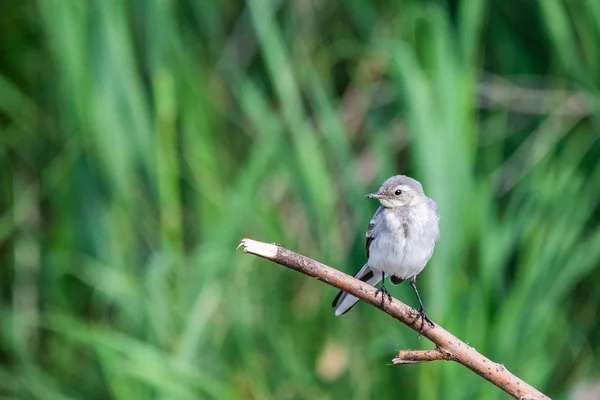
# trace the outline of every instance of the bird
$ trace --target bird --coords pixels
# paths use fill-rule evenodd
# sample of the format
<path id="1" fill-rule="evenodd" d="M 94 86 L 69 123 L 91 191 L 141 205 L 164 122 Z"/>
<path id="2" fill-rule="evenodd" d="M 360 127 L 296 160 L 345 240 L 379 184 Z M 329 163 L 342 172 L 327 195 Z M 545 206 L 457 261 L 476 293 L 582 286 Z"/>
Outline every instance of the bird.
<path id="1" fill-rule="evenodd" d="M 367 229 L 365 241 L 367 260 L 366 264 L 356 273 L 355 278 L 374 286 L 382 280 L 381 288 L 377 290 L 376 295 L 381 294 L 381 304 L 383 308 L 385 296 L 391 301 L 391 295 L 385 286 L 385 278 L 390 277 L 391 284 L 398 285 L 407 279 L 417 298 L 420 308 L 413 325 L 421 318 L 420 334 L 422 333 L 425 320 L 433 327 L 433 322 L 426 316 L 426 311 L 416 286 L 416 277 L 425 267 L 432 256 L 435 245 L 439 237 L 439 219 L 435 201 L 427 197 L 420 182 L 406 175 L 396 175 L 387 179 L 376 192 L 365 195 L 370 199 L 377 199 L 381 204 L 371 219 Z M 340 290 L 332 303 L 336 317 L 345 314 L 360 300 Z"/>

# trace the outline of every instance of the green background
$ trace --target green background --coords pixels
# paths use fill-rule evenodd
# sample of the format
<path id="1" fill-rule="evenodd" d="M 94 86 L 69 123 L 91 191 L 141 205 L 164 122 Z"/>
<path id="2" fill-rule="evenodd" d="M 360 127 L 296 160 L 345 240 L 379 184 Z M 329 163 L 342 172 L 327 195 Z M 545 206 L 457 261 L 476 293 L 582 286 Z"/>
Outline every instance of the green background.
<path id="1" fill-rule="evenodd" d="M 431 318 L 474 347 L 554 398 L 568 398 L 576 385 L 597 379 L 599 373 L 600 229 L 600 1 L 482 1 L 253 0 L 248 2 L 207 0 L 5 0 L 0 15 L 0 398 L 15 399 L 494 399 L 508 396 L 458 364 L 443 362 L 392 367 L 388 364 L 398 349 L 432 348 L 431 344 L 381 312 L 362 303 L 342 318 L 334 318 L 330 303 L 337 290 L 312 279 L 235 250 L 242 237 L 277 243 L 352 274 L 364 264 L 364 232 L 377 203 L 363 198 L 389 176 L 400 173 L 416 177 L 439 206 L 441 237 L 428 268 L 419 276 L 420 291 Z M 392 288 L 393 295 L 413 306 L 417 305 L 408 284 Z"/>

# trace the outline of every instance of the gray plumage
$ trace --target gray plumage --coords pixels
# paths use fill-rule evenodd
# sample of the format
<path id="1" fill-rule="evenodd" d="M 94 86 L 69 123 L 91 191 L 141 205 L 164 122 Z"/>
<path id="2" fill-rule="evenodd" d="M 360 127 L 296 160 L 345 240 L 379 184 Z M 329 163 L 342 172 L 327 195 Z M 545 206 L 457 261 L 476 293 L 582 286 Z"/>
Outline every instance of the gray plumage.
<path id="1" fill-rule="evenodd" d="M 373 286 L 384 277 L 390 276 L 392 284 L 398 284 L 408 279 L 420 303 L 423 321 L 428 320 L 416 287 L 416 277 L 425 267 L 433 253 L 434 247 L 439 235 L 437 205 L 433 200 L 425 196 L 422 186 L 419 182 L 407 176 L 398 175 L 390 178 L 383 183 L 378 192 L 367 195 L 367 198 L 377 198 L 381 203 L 370 222 L 366 235 L 367 264 L 354 276 Z M 336 316 L 341 315 L 350 310 L 359 299 L 341 291 L 333 302 Z M 382 305 L 385 294 L 389 295 L 382 282 Z"/>

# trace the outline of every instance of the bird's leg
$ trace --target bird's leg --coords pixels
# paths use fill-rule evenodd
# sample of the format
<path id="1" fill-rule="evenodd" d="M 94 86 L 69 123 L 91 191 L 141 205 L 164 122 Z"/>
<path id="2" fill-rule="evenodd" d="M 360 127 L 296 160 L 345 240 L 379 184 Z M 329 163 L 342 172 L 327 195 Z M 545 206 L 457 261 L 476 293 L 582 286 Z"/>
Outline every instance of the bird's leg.
<path id="1" fill-rule="evenodd" d="M 413 276 L 409 281 L 416 295 L 418 301 L 420 305 L 420 310 L 419 308 L 418 314 L 410 325 L 414 325 L 421 317 L 421 326 L 419 330 L 419 336 L 421 335 L 423 330 L 425 321 L 426 321 L 434 328 L 434 323 L 427 317 L 425 307 L 424 307 L 418 292 L 415 281 L 416 281 Z"/>
<path id="2" fill-rule="evenodd" d="M 381 307 L 385 306 L 384 305 L 384 301 L 386 294 L 390 303 L 392 302 L 392 297 L 388 290 L 386 289 L 385 284 L 385 274 L 382 270 L 382 281 L 381 288 L 379 289 L 375 292 L 375 296 L 377 296 L 380 292 L 381 294 Z"/>

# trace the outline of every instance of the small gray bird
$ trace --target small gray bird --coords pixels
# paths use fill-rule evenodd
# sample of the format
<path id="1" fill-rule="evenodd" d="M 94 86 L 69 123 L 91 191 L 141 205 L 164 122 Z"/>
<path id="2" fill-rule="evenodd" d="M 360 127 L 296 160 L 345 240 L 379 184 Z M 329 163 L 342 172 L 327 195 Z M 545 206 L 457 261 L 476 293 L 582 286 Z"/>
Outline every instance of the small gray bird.
<path id="1" fill-rule="evenodd" d="M 433 254 L 435 244 L 439 235 L 437 204 L 425 195 L 421 184 L 415 179 L 402 175 L 396 175 L 386 180 L 377 192 L 369 194 L 365 197 L 378 199 L 381 203 L 370 222 L 366 235 L 366 244 L 367 262 L 354 277 L 373 286 L 382 280 L 381 288 L 376 293 L 382 292 L 382 306 L 386 295 L 391 303 L 391 295 L 384 286 L 386 276 L 391 276 L 390 280 L 394 286 L 408 279 L 414 291 L 420 306 L 419 314 L 413 324 L 421 317 L 421 332 L 425 321 L 433 325 L 427 316 L 416 286 L 416 276 L 423 270 Z M 333 301 L 336 316 L 342 315 L 351 309 L 360 299 L 341 291 Z"/>

